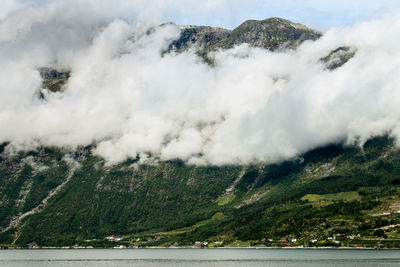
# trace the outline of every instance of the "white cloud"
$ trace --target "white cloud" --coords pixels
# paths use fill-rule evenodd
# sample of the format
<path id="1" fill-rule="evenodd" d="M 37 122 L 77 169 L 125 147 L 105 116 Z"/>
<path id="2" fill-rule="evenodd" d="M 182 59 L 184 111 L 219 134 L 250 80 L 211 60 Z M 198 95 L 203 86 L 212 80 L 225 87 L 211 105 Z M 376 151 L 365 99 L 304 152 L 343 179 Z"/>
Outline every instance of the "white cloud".
<path id="1" fill-rule="evenodd" d="M 274 53 L 244 45 L 213 54 L 218 65 L 214 69 L 200 61 L 192 51 L 176 55 L 161 56 L 160 52 L 179 34 L 178 27 L 171 25 L 157 28 L 152 34 L 146 34 L 147 27 L 162 19 L 164 10 L 171 10 L 171 1 L 163 2 L 153 18 L 149 19 L 148 7 L 153 7 L 157 2 L 137 1 L 117 3 L 114 9 L 108 1 L 87 1 L 87 10 L 77 1 L 52 1 L 47 5 L 37 7 L 30 5 L 21 9 L 11 7 L 0 25 L 0 70 L 0 142 L 10 141 L 19 148 L 40 145 L 51 145 L 72 147 L 97 143 L 96 152 L 112 163 L 140 155 L 144 160 L 150 155 L 164 160 L 178 158 L 190 163 L 203 164 L 249 163 L 255 161 L 275 161 L 294 156 L 317 146 L 341 140 L 365 139 L 371 136 L 392 130 L 396 136 L 400 136 L 400 94 L 398 89 L 400 73 L 400 50 L 397 45 L 400 34 L 400 13 L 394 13 L 381 19 L 358 24 L 352 27 L 331 29 L 317 42 L 307 42 L 294 52 Z M 41 81 L 37 69 L 41 66 L 53 66 L 71 69 L 71 77 L 64 93 L 49 94 L 46 101 L 40 101 L 37 96 Z M 358 48 L 356 56 L 341 68 L 333 72 L 326 71 L 318 59 L 343 44 Z M 207 3 L 202 10 L 224 7 L 225 1 Z M 124 20 L 127 16 L 129 9 L 140 19 Z"/>

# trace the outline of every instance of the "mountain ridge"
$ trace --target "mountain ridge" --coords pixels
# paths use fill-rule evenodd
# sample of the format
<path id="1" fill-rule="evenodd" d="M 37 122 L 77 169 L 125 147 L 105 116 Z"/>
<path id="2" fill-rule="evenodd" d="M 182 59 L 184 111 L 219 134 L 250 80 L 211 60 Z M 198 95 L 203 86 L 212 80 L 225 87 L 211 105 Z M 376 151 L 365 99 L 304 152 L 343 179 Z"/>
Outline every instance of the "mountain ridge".
<path id="1" fill-rule="evenodd" d="M 301 24 L 295 23 L 288 20 L 277 18 L 270 18 L 263 20 L 247 20 L 234 29 L 230 30 L 216 27 L 204 26 L 182 26 L 180 37 L 171 43 L 168 50 L 175 50 L 179 51 L 187 49 L 194 45 L 200 47 L 198 54 L 203 56 L 212 51 L 220 49 L 228 49 L 245 43 L 253 47 L 259 47 L 273 51 L 285 48 L 295 48 L 304 41 L 309 40 L 315 41 L 322 36 L 322 34 Z"/>

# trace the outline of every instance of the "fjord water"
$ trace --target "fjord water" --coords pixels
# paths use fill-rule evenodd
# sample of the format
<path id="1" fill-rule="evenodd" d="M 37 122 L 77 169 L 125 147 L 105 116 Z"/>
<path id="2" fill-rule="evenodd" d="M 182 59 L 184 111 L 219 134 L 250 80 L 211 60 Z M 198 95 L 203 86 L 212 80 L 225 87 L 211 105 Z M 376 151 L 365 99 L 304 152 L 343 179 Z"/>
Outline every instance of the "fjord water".
<path id="1" fill-rule="evenodd" d="M 400 266 L 400 250 L 372 250 L 330 249 L 225 249 L 161 249 L 64 249 L 0 250 L 0 266 L 90 266 L 149 266 L 153 267 L 164 266 L 234 266 L 279 266 L 361 266 L 365 267 L 374 266 Z"/>
<path id="2" fill-rule="evenodd" d="M 396 250 L 327 249 L 225 249 L 161 249 L 34 249 L 0 250 L 0 266 L 83 266 L 87 267 L 94 266 L 149 266 L 153 267 L 164 266 L 234 266 L 279 266 L 361 266 L 365 267 L 374 266 L 400 266 L 400 251 Z"/>

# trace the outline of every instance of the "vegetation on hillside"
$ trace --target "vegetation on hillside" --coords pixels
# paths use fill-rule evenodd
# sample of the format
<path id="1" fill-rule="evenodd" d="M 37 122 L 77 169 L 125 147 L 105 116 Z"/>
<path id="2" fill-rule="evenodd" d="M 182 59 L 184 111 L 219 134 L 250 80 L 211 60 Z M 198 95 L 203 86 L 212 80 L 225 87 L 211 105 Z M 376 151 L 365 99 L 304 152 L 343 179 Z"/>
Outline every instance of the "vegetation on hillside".
<path id="1" fill-rule="evenodd" d="M 44 148 L 11 156 L 4 152 L 5 144 L 1 146 L 0 169 L 0 245 L 5 246 L 117 246 L 192 246 L 199 240 L 210 246 L 347 246 L 400 247 L 400 154 L 394 144 L 394 140 L 387 136 L 371 138 L 363 147 L 347 147 L 336 144 L 313 150 L 295 159 L 276 164 L 245 166 L 188 166 L 179 161 L 162 162 L 151 165 L 138 165 L 135 159 L 108 167 L 102 159 L 92 155 L 90 147 L 71 152 L 53 148 Z M 122 240 L 114 241 L 104 239 L 113 235 L 122 235 Z M 20 217 L 19 223 L 11 223 Z"/>

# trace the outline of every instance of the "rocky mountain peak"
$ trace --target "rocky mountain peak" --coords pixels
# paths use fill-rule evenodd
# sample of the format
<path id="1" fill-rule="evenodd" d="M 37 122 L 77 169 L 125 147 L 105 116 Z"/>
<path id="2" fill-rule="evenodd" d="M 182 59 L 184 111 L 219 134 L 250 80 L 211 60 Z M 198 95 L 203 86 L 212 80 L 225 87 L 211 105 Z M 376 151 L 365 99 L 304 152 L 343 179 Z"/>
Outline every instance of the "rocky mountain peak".
<path id="1" fill-rule="evenodd" d="M 309 28 L 301 24 L 291 22 L 291 21 L 279 18 L 271 18 L 263 20 L 248 20 L 244 22 L 232 31 L 231 35 L 229 37 L 224 43 L 222 47 L 227 48 L 246 43 L 254 47 L 261 47 L 273 51 L 283 46 L 284 47 L 294 48 L 302 42 L 306 40 L 315 40 L 321 37 L 320 33 Z"/>
<path id="2" fill-rule="evenodd" d="M 201 56 L 205 56 L 208 52 L 220 49 L 228 49 L 245 43 L 253 47 L 261 47 L 273 51 L 282 48 L 295 48 L 305 40 L 315 40 L 321 37 L 321 33 L 311 29 L 301 24 L 296 23 L 283 19 L 275 17 L 263 20 L 247 20 L 231 31 L 226 29 L 204 26 L 186 26 L 182 27 L 181 36 L 170 45 L 170 50 L 181 51 L 189 48 L 195 46 Z"/>

